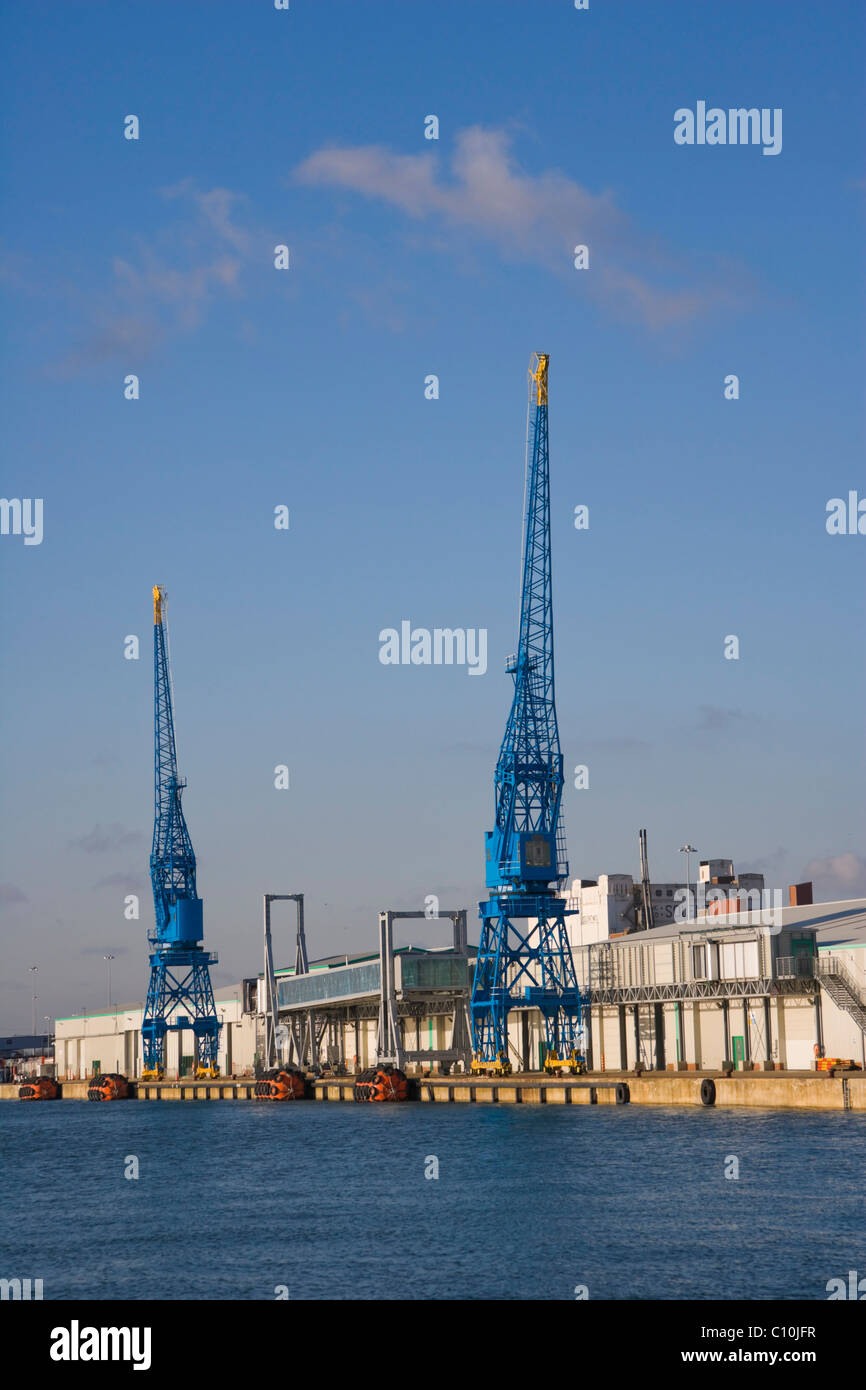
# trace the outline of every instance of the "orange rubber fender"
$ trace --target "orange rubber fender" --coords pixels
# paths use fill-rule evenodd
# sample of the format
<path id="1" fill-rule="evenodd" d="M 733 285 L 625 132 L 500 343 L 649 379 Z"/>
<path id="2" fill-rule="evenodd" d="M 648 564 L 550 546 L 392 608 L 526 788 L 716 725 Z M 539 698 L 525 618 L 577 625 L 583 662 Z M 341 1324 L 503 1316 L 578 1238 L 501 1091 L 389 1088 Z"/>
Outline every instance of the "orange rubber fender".
<path id="1" fill-rule="evenodd" d="M 119 1074 L 102 1074 L 93 1078 L 88 1087 L 88 1099 L 92 1101 L 107 1101 L 128 1098 L 129 1094 L 129 1085 L 126 1077 Z"/>
<path id="2" fill-rule="evenodd" d="M 306 1080 L 302 1073 L 295 1071 L 280 1070 L 270 1076 L 257 1081 L 254 1090 L 254 1098 L 259 1100 L 280 1101 L 303 1099 L 305 1095 L 306 1085 Z"/>
<path id="3" fill-rule="evenodd" d="M 380 1067 L 369 1069 L 361 1074 L 355 1082 L 354 1097 L 356 1101 L 376 1103 L 403 1101 L 408 1099 L 408 1080 L 402 1072 L 397 1069 Z"/>
<path id="4" fill-rule="evenodd" d="M 59 1095 L 57 1084 L 53 1079 L 46 1077 L 40 1077 L 19 1087 L 19 1100 L 47 1100 L 56 1099 Z"/>
<path id="5" fill-rule="evenodd" d="M 381 1099 L 389 1101 L 401 1101 L 407 1099 L 408 1093 L 408 1080 L 402 1072 L 396 1070 L 392 1071 L 379 1071 Z"/>

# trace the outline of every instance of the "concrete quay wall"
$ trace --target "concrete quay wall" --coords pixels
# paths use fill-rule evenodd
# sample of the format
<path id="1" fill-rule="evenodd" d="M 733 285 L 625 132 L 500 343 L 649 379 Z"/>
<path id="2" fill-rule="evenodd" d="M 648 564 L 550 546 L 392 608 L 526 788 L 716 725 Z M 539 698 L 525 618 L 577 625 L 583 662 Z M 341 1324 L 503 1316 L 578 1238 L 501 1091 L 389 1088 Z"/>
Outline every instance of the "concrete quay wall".
<path id="1" fill-rule="evenodd" d="M 609 1072 L 575 1078 L 552 1078 L 529 1074 L 499 1078 L 423 1076 L 415 1080 L 415 1100 L 431 1104 L 528 1104 L 613 1105 L 627 1103 L 640 1105 L 701 1107 L 707 1103 L 702 1097 L 702 1082 L 711 1080 L 715 1095 L 712 1103 L 719 1108 L 811 1109 L 866 1113 L 866 1073 L 826 1074 L 747 1073 L 734 1075 L 683 1073 L 622 1074 L 613 1079 Z M 255 1083 L 253 1079 L 218 1078 L 214 1079 L 131 1083 L 132 1099 L 168 1101 L 253 1100 Z M 311 1094 L 318 1101 L 354 1101 L 353 1077 L 315 1079 L 311 1085 Z M 61 1082 L 61 1099 L 87 1099 L 87 1081 Z M 18 1100 L 18 1083 L 0 1083 L 0 1100 Z"/>

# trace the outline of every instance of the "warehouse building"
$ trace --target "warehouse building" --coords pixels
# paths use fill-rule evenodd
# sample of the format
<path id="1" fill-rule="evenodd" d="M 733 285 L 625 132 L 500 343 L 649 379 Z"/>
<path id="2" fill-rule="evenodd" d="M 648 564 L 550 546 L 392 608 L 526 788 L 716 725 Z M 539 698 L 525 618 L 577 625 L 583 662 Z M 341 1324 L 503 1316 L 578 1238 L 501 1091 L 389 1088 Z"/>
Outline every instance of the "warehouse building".
<path id="1" fill-rule="evenodd" d="M 818 973 L 822 988 L 824 1043 L 826 1055 L 856 1059 L 866 1070 L 866 900 L 858 908 L 822 923 L 817 928 Z M 819 905 L 814 911 L 822 911 L 825 905 Z"/>
<path id="2" fill-rule="evenodd" d="M 305 1066 L 311 1070 L 360 1071 L 371 1064 L 387 1045 L 395 1062 L 411 1071 L 468 1067 L 470 1056 L 468 1009 L 473 951 L 465 942 L 465 913 L 459 912 L 455 945 L 440 948 L 396 947 L 382 953 L 343 954 L 311 962 L 301 974 L 293 968 L 275 971 L 278 1027 L 273 1063 Z M 143 1003 L 56 1020 L 56 1061 L 58 1079 L 77 1080 L 102 1072 L 119 1072 L 131 1078 L 140 1076 L 143 1068 L 141 1033 Z M 221 1076 L 254 1076 L 268 1064 L 267 1030 L 268 1010 L 265 974 L 213 992 L 221 1024 L 218 1061 Z M 166 1079 L 192 1075 L 195 1069 L 195 1042 L 191 1029 L 182 1029 L 166 1035 Z"/>
<path id="3" fill-rule="evenodd" d="M 54 1064 L 53 1036 L 49 1033 L 41 1034 L 15 1035 L 0 1036 L 0 1081 L 7 1082 L 19 1077 L 40 1076 L 54 1076 Z"/>
<path id="4" fill-rule="evenodd" d="M 581 986 L 589 990 L 592 1002 L 589 1046 L 593 1067 L 611 1070 L 632 1069 L 637 1063 L 649 1069 L 718 1069 L 728 1060 L 738 1068 L 810 1070 L 819 1056 L 851 1059 L 859 1065 L 866 1063 L 866 956 L 866 899 L 823 904 L 800 903 L 779 909 L 769 927 L 761 910 L 721 913 L 713 908 L 701 918 L 574 947 L 575 966 Z"/>
<path id="5" fill-rule="evenodd" d="M 696 918 L 623 934 L 617 904 L 627 904 L 633 886 L 629 875 L 601 875 L 584 904 L 597 920 L 573 926 L 573 952 L 579 984 L 592 999 L 586 1041 L 591 1067 L 598 1070 L 667 1069 L 719 1070 L 727 1061 L 739 1068 L 810 1070 L 820 1055 L 866 1064 L 866 899 L 819 904 L 799 900 L 777 910 L 769 926 L 761 910 L 739 911 L 740 893 Z M 465 941 L 465 913 L 455 913 L 453 945 L 439 948 L 393 947 L 393 937 L 380 936 L 380 951 L 313 960 L 305 970 L 276 970 L 275 1060 L 352 1073 L 385 1056 L 412 1071 L 466 1070 L 470 1061 L 469 1012 L 474 951 Z M 56 1060 L 58 1077 L 78 1080 L 101 1070 L 140 1076 L 142 1004 L 56 1021 Z M 269 1008 L 265 972 L 215 993 L 221 1024 L 219 1064 L 222 1075 L 249 1076 L 266 1064 Z M 543 1028 L 538 1010 L 526 1007 L 510 1014 L 509 1045 L 514 1069 L 538 1070 L 544 1059 Z M 195 1056 L 192 1032 L 169 1033 L 166 1076 L 191 1074 Z"/>
<path id="6" fill-rule="evenodd" d="M 94 1011 L 56 1020 L 55 1033 L 56 1074 L 60 1080 L 81 1080 L 101 1072 L 117 1072 L 131 1078 L 140 1076 L 143 1069 L 141 1029 L 145 1004 L 140 1002 L 126 1006 L 118 1005 L 104 1012 Z M 214 991 L 216 1010 L 221 1023 L 218 1065 L 222 1075 L 252 1076 L 254 1067 L 257 1024 L 255 1009 L 256 980 L 244 980 L 236 985 Z M 195 1041 L 191 1028 L 170 1032 L 167 1036 L 166 1076 L 172 1078 L 194 1074 L 195 1067 Z"/>

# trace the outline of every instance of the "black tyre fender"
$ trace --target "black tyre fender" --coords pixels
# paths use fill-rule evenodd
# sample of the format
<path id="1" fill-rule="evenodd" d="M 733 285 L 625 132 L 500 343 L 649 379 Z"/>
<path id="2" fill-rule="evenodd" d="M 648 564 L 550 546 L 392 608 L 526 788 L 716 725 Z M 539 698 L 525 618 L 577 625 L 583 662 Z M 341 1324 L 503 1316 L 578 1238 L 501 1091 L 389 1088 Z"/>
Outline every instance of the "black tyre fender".
<path id="1" fill-rule="evenodd" d="M 630 1090 L 626 1083 L 622 1082 L 616 1084 L 615 1093 L 615 1100 L 617 1105 L 624 1105 L 630 1103 Z"/>
<path id="2" fill-rule="evenodd" d="M 716 1088 L 713 1080 L 709 1078 L 704 1078 L 701 1083 L 700 1090 L 700 1096 L 701 1104 L 708 1107 L 713 1106 L 716 1100 Z"/>

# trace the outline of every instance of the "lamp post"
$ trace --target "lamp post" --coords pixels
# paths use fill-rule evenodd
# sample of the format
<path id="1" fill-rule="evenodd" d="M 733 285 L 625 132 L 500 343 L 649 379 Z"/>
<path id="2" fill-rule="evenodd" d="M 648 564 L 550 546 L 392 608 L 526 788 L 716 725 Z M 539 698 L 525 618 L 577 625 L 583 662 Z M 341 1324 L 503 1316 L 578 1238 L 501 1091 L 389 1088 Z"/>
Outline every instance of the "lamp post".
<path id="1" fill-rule="evenodd" d="M 32 1005 L 32 1036 L 36 1036 L 36 1004 L 38 997 L 35 989 L 36 981 L 35 976 L 38 971 L 38 966 L 34 965 L 29 968 L 30 972 L 34 977 L 33 982 Z"/>
<path id="2" fill-rule="evenodd" d="M 108 978 L 108 997 L 107 1002 L 110 1010 L 111 1005 L 111 963 L 115 958 L 115 956 L 111 954 L 105 954 L 103 958 L 107 962 Z"/>
<path id="3" fill-rule="evenodd" d="M 685 853 L 686 855 L 687 872 L 686 877 L 687 901 L 687 920 L 691 920 L 691 902 L 690 879 L 690 857 L 692 853 L 697 853 L 695 847 L 688 843 L 680 848 L 680 852 Z"/>

